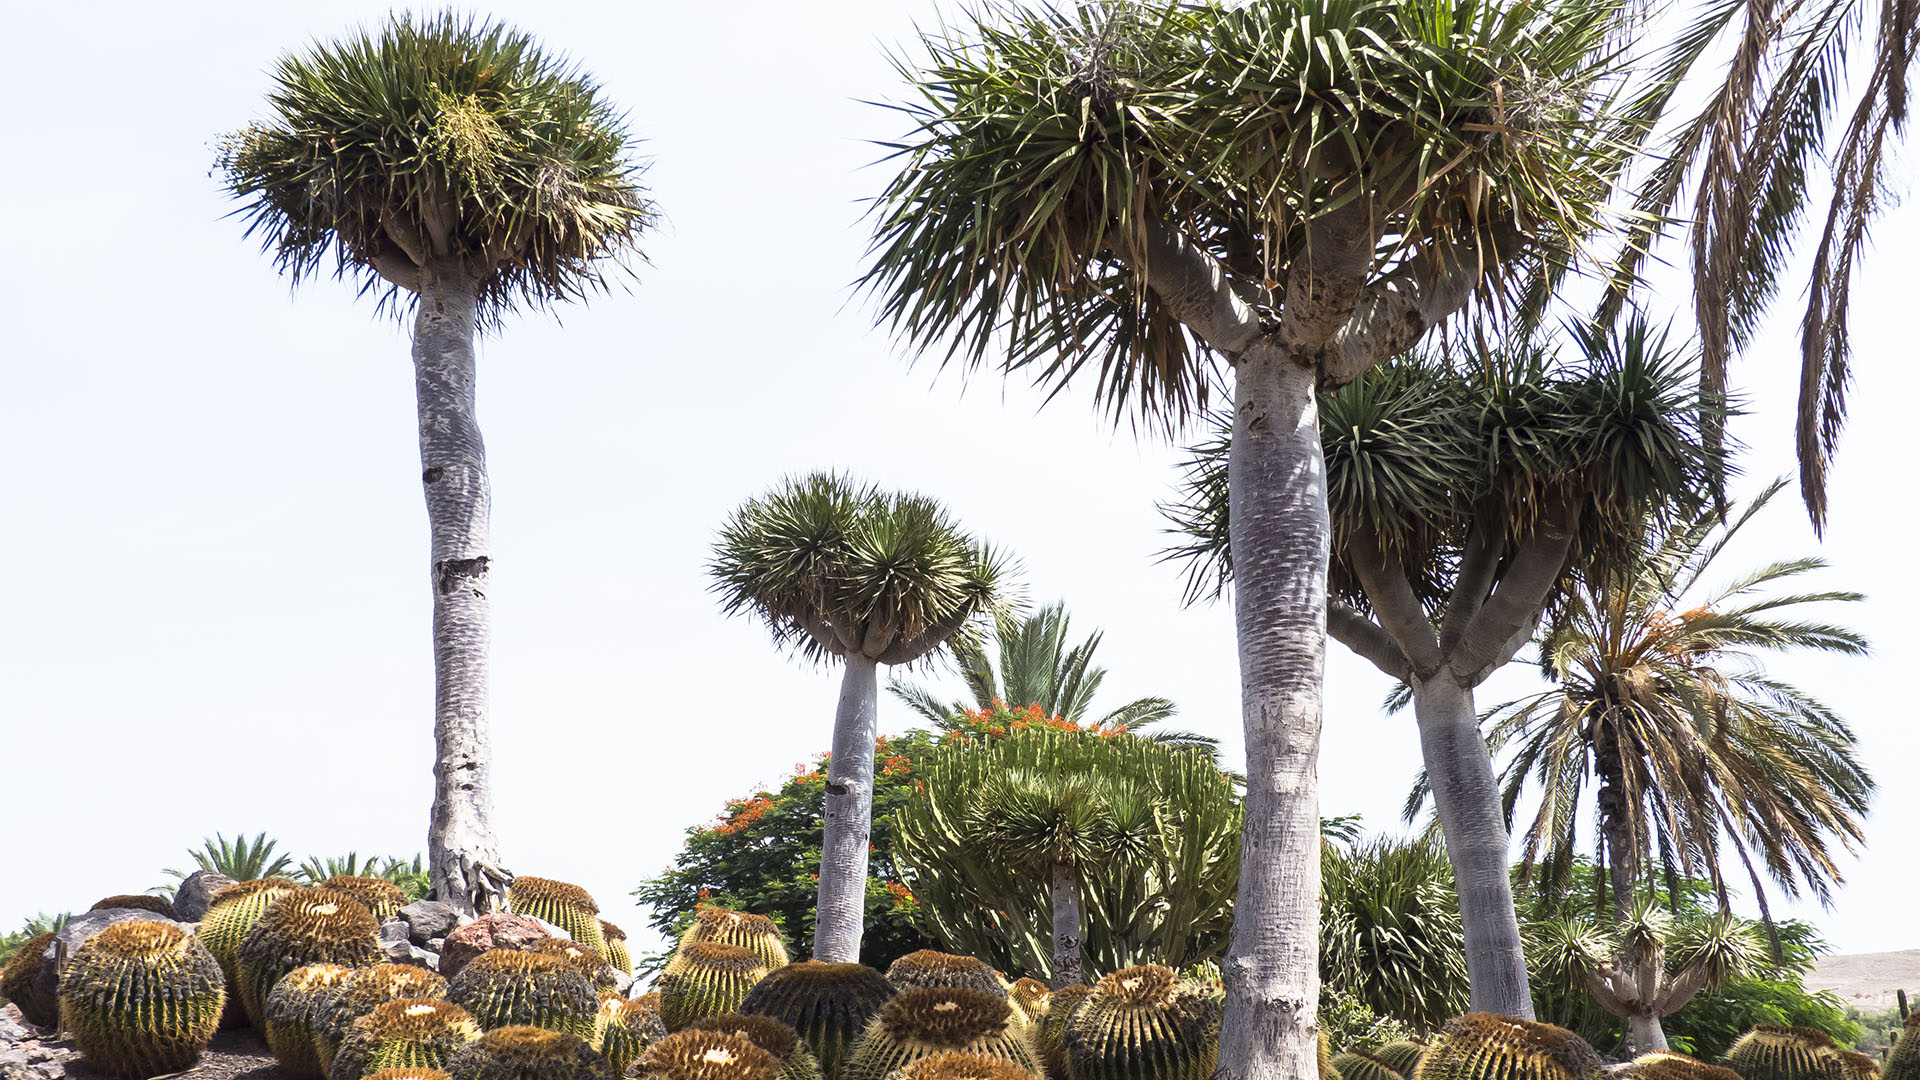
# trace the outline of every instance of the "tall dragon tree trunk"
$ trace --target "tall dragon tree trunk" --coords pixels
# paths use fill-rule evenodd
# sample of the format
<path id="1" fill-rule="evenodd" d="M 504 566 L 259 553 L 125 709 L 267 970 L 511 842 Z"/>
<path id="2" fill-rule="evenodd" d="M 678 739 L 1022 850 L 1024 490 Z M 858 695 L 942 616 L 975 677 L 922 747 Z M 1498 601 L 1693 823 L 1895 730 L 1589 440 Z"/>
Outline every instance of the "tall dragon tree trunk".
<path id="1" fill-rule="evenodd" d="M 823 852 L 820 864 L 813 959 L 831 963 L 858 963 L 863 932 L 873 796 L 875 744 L 877 732 L 877 661 L 854 650 L 845 654 L 845 669 L 838 703 L 825 796 Z"/>
<path id="2" fill-rule="evenodd" d="M 1077 869 L 1072 863 L 1055 861 L 1051 866 L 1052 927 L 1052 988 L 1057 989 L 1084 982 L 1081 952 L 1081 901 Z"/>
<path id="3" fill-rule="evenodd" d="M 1237 364 L 1234 427 L 1229 458 L 1230 522 L 1247 775 L 1242 858 L 1230 945 L 1223 969 L 1227 993 L 1219 1056 L 1222 1080 L 1306 1080 L 1316 1074 L 1320 868 L 1317 772 L 1326 627 L 1326 595 L 1330 532 L 1314 373 L 1270 351 Z"/>
<path id="4" fill-rule="evenodd" d="M 491 554 L 489 536 L 490 491 L 484 449 L 475 414 L 475 339 L 478 282 L 456 266 L 428 266 L 421 273 L 413 346 L 422 473 L 431 537 L 430 573 L 435 681 L 435 792 L 428 843 L 433 896 L 469 913 L 503 909 L 505 886 L 512 879 L 502 866 L 492 826 L 488 716 Z"/>
<path id="5" fill-rule="evenodd" d="M 1430 679 L 1413 681 L 1414 704 L 1425 764 L 1455 877 L 1464 931 L 1472 1010 L 1532 1019 L 1534 1015 L 1525 962 L 1525 953 L 1512 898 L 1508 854 L 1509 840 L 1491 760 L 1479 724 L 1472 690 L 1453 679 L 1444 668 Z"/>

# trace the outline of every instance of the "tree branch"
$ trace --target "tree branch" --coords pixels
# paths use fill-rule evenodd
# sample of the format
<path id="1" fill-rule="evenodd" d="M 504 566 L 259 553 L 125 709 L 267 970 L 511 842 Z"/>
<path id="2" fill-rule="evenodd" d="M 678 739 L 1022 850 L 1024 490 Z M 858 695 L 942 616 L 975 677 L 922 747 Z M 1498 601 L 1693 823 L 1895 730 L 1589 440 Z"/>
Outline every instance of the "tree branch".
<path id="1" fill-rule="evenodd" d="M 1400 647 L 1386 631 L 1371 619 L 1349 605 L 1329 597 L 1327 609 L 1327 632 L 1358 655 L 1368 660 L 1387 675 L 1404 682 L 1412 678 L 1412 669 Z"/>
<path id="2" fill-rule="evenodd" d="M 1172 314 L 1216 351 L 1235 359 L 1263 334 L 1256 310 L 1234 291 L 1231 277 L 1221 263 L 1174 227 L 1160 221 L 1147 225 L 1145 250 L 1136 271 L 1141 272 L 1148 286 Z"/>
<path id="3" fill-rule="evenodd" d="M 1439 642 L 1442 653 L 1451 654 L 1473 618 L 1483 607 L 1493 583 L 1505 546 L 1503 538 L 1490 536 L 1483 526 L 1476 524 L 1470 531 L 1463 549 L 1455 586 L 1442 622 Z"/>
<path id="4" fill-rule="evenodd" d="M 1388 557 L 1369 529 L 1357 535 L 1348 552 L 1349 562 L 1365 591 L 1379 623 L 1397 644 L 1418 678 L 1427 679 L 1445 663 L 1431 623 L 1403 568 Z"/>
<path id="5" fill-rule="evenodd" d="M 1314 219 L 1307 225 L 1305 247 L 1289 266 L 1279 331 L 1282 343 L 1296 355 L 1306 356 L 1320 350 L 1355 311 L 1373 263 L 1379 233 L 1368 201 L 1357 199 Z"/>
<path id="6" fill-rule="evenodd" d="M 1565 568 L 1573 536 L 1572 519 L 1576 509 L 1570 506 L 1549 521 L 1541 521 L 1536 532 L 1520 545 L 1493 594 L 1468 625 L 1447 663 L 1469 685 L 1478 685 L 1515 636 L 1536 619 Z"/>
<path id="7" fill-rule="evenodd" d="M 1432 328 L 1463 307 L 1490 273 L 1520 249 L 1521 235 L 1509 226 L 1498 229 L 1490 242 L 1477 237 L 1437 252 L 1416 252 L 1392 271 L 1366 287 L 1343 326 L 1329 340 L 1321 357 L 1320 371 L 1323 382 L 1336 386 L 1347 384 L 1374 365 L 1415 345 Z"/>
<path id="8" fill-rule="evenodd" d="M 938 622 L 931 624 L 918 635 L 909 639 L 891 639 L 885 648 L 873 656 L 877 662 L 889 665 L 907 663 L 917 659 L 941 645 L 963 626 L 972 613 L 964 609 Z"/>

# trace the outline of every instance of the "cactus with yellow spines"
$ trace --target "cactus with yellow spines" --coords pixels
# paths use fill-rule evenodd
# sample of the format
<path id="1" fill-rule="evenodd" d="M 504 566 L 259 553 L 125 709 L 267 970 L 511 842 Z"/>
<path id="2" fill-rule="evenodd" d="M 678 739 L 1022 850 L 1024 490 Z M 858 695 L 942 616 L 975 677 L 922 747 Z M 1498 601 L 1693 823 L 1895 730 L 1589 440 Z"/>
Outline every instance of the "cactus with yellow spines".
<path id="1" fill-rule="evenodd" d="M 453 1080 L 617 1080 L 606 1060 L 584 1040 L 566 1032 L 531 1026 L 516 1025 L 490 1030 L 457 1050 L 445 1069 Z"/>
<path id="2" fill-rule="evenodd" d="M 1076 1080 L 1206 1080 L 1212 1072 L 1218 1052 L 1220 1007 L 1196 985 L 1181 979 L 1176 971 L 1156 964 L 1125 968 L 1101 978 L 1073 1011 L 1061 1034 L 1068 1071 Z"/>
<path id="3" fill-rule="evenodd" d="M 41 1027 L 52 1027 L 58 1020 L 57 1011 L 43 1010 L 32 994 L 32 987 L 40 970 L 45 950 L 54 942 L 56 934 L 49 932 L 36 935 L 27 940 L 0 971 L 0 995 L 16 1004 L 28 1022 Z"/>
<path id="4" fill-rule="evenodd" d="M 930 988 L 964 988 L 993 994 L 1004 998 L 1008 996 L 1008 987 L 994 969 L 976 958 L 925 949 L 901 956 L 892 963 L 886 973 L 888 980 L 901 990 L 919 987 Z"/>
<path id="5" fill-rule="evenodd" d="M 1350 1050 L 1333 1056 L 1330 1064 L 1343 1080 L 1409 1080 L 1386 1062 L 1366 1051 Z"/>
<path id="6" fill-rule="evenodd" d="M 840 1071 L 841 1080 L 879 1080 L 921 1058 L 947 1052 L 960 1051 L 1007 1059 L 1030 1071 L 1039 1071 L 1035 1054 L 1006 999 L 986 992 L 957 988 L 915 988 L 903 991 L 885 1004 L 867 1028 Z"/>
<path id="7" fill-rule="evenodd" d="M 201 941 L 171 922 L 136 920 L 107 926 L 85 942 L 69 960 L 59 983 L 59 1016 L 90 1068 L 111 1076 L 141 1078 L 179 1071 L 194 1063 L 218 1028 L 225 1003 L 225 984 L 217 962 Z"/>
<path id="8" fill-rule="evenodd" d="M 330 1071 L 337 1051 L 353 1023 L 384 1002 L 407 999 L 446 999 L 448 981 L 434 971 L 411 965 L 385 963 L 355 970 L 342 985 L 320 992 L 312 1007 L 313 1044 L 323 1072 Z"/>
<path id="9" fill-rule="evenodd" d="M 355 875 L 335 875 L 321 882 L 318 887 L 344 893 L 355 898 L 367 907 L 377 920 L 383 921 L 397 916 L 400 909 L 408 903 L 407 895 L 389 879 Z"/>
<path id="10" fill-rule="evenodd" d="M 603 940 L 606 946 L 608 963 L 624 974 L 631 975 L 634 971 L 626 931 L 602 918 L 599 923 Z"/>
<path id="11" fill-rule="evenodd" d="M 1413 1080 L 1419 1065 L 1428 1050 L 1427 1044 L 1409 1039 L 1390 1042 L 1370 1052 L 1370 1056 L 1388 1066 L 1406 1080 Z"/>
<path id="12" fill-rule="evenodd" d="M 824 1080 L 819 1062 L 790 1025 L 770 1017 L 731 1013 L 718 1016 L 701 1018 L 689 1025 L 687 1030 L 719 1031 L 744 1037 L 772 1055 L 780 1063 L 779 1080 Z"/>
<path id="13" fill-rule="evenodd" d="M 450 982 L 447 998 L 467 1009 L 485 1030 L 529 1025 L 569 1033 L 591 1043 L 595 1036 L 600 1000 L 591 982 L 573 960 L 553 953 L 497 949 L 482 953 L 460 970 Z"/>
<path id="14" fill-rule="evenodd" d="M 1606 1070 L 1597 1052 L 1575 1034 L 1557 1026 L 1487 1013 L 1470 1013 L 1449 1021 L 1423 1057 L 1418 1073 L 1419 1080 L 1601 1080 Z"/>
<path id="15" fill-rule="evenodd" d="M 546 953 L 560 957 L 576 967 L 600 991 L 613 990 L 618 984 L 614 968 L 602 954 L 590 948 L 571 941 L 555 938 L 544 938 L 535 941 L 526 951 Z"/>
<path id="16" fill-rule="evenodd" d="M 327 1080 L 360 1080 L 367 1075 L 394 1068 L 424 1068 L 445 1069 L 453 1054 L 461 1047 L 482 1035 L 482 1028 L 466 1010 L 447 1000 L 430 998 L 413 998 L 384 1002 L 353 1022 L 333 1059 Z"/>
<path id="17" fill-rule="evenodd" d="M 669 1036 L 650 1046 L 632 1068 L 630 1075 L 641 1080 L 778 1080 L 780 1063 L 775 1057 L 744 1036 L 720 1031 L 689 1029 Z"/>
<path id="18" fill-rule="evenodd" d="M 586 890 L 570 883 L 540 877 L 522 876 L 514 879 L 508 890 L 509 909 L 514 913 L 529 915 L 552 924 L 567 932 L 575 943 L 589 948 L 607 958 L 607 947 L 600 929 L 597 904 Z"/>
<path id="19" fill-rule="evenodd" d="M 417 1068 L 395 1068 L 381 1071 L 370 1075 L 366 1080 L 452 1080 L 449 1074 L 439 1069 Z"/>
<path id="20" fill-rule="evenodd" d="M 857 964 L 836 964 L 807 960 L 774 969 L 753 988 L 737 1010 L 744 1014 L 769 1016 L 792 1026 L 813 1053 L 829 1080 L 837 1078 L 847 1055 L 884 1004 L 899 992 L 879 971 Z"/>
<path id="21" fill-rule="evenodd" d="M 352 976 L 354 969 L 335 963 L 316 963 L 297 968 L 282 977 L 266 997 L 263 1030 L 268 1046 L 284 1071 L 295 1077 L 316 1078 L 326 1075 L 314 1045 L 315 1010 L 318 1004 L 333 991 L 343 986 Z"/>
<path id="22" fill-rule="evenodd" d="M 1738 1073 L 1724 1067 L 1706 1063 L 1684 1054 L 1666 1050 L 1649 1052 L 1611 1071 L 1610 1080 L 1740 1080 Z"/>
<path id="23" fill-rule="evenodd" d="M 1318 1031 L 1317 1046 L 1317 1068 L 1318 1080 L 1345 1080 L 1335 1063 L 1329 1040 L 1325 1029 Z"/>
<path id="24" fill-rule="evenodd" d="M 1914 1010 L 1905 1016 L 1901 1032 L 1890 1049 L 1883 1071 L 1883 1080 L 1920 1080 L 1920 1010 Z M 1905 999 L 1903 990 L 1901 1000 L 1903 1008 Z"/>
<path id="25" fill-rule="evenodd" d="M 145 894 L 118 894 L 100 899 L 90 907 L 89 911 L 111 910 L 115 909 L 148 911 L 167 919 L 172 920 L 175 916 L 173 905 L 166 898 Z"/>
<path id="26" fill-rule="evenodd" d="M 1046 1075 L 1057 1080 L 1068 1080 L 1068 1065 L 1064 1043 L 1066 1026 L 1073 1013 L 1093 991 L 1093 987 L 1083 983 L 1070 985 L 1050 992 L 1047 1012 L 1039 1024 L 1030 1028 L 1030 1036 Z"/>
<path id="27" fill-rule="evenodd" d="M 236 953 L 236 990 L 249 1021 L 257 1028 L 264 1023 L 265 1000 L 279 979 L 294 969 L 312 963 L 335 963 L 350 967 L 373 965 L 382 958 L 378 941 L 378 922 L 364 905 L 347 894 L 311 887 L 275 899 L 248 932 Z"/>
<path id="28" fill-rule="evenodd" d="M 1759 1024 L 1736 1040 L 1723 1056 L 1722 1063 L 1746 1080 L 1841 1080 L 1845 1075 L 1839 1047 L 1827 1033 L 1816 1029 Z"/>
<path id="29" fill-rule="evenodd" d="M 660 994 L 660 1014 L 670 1031 L 679 1031 L 697 1018 L 738 1011 L 750 991 L 770 973 L 762 957 L 746 947 L 714 941 L 684 943 L 656 980 L 655 988 Z"/>
<path id="30" fill-rule="evenodd" d="M 597 1048 L 608 1061 L 616 1075 L 624 1076 L 630 1066 L 640 1058 L 648 1047 L 670 1034 L 658 1015 L 657 998 L 650 994 L 640 998 L 617 1002 L 603 1002 L 600 1023 L 601 1038 Z"/>
<path id="31" fill-rule="evenodd" d="M 948 1052 L 920 1059 L 893 1074 L 893 1080 L 1040 1080 L 1036 1074 L 1006 1059 L 963 1052 Z"/>
<path id="32" fill-rule="evenodd" d="M 1842 1080 L 1880 1080 L 1882 1074 L 1880 1063 L 1869 1055 L 1849 1050 L 1842 1049 L 1837 1052 Z"/>
<path id="33" fill-rule="evenodd" d="M 238 950 L 247 935 L 272 903 L 301 889 L 297 883 L 283 878 L 267 878 L 234 882 L 214 894 L 195 932 L 219 963 L 229 989 L 228 1008 L 222 1027 L 244 1026 L 248 1020 L 238 993 L 239 979 L 237 961 Z"/>
<path id="34" fill-rule="evenodd" d="M 766 916 L 709 906 L 697 910 L 692 921 L 679 939 L 679 948 L 683 950 L 689 945 L 705 942 L 715 942 L 747 948 L 756 954 L 770 970 L 779 969 L 791 961 L 778 925 Z"/>
<path id="35" fill-rule="evenodd" d="M 1007 987 L 1007 994 L 1017 1013 L 1030 1025 L 1038 1025 L 1047 1015 L 1051 993 L 1048 987 L 1037 979 L 1026 977 L 1015 981 Z"/>

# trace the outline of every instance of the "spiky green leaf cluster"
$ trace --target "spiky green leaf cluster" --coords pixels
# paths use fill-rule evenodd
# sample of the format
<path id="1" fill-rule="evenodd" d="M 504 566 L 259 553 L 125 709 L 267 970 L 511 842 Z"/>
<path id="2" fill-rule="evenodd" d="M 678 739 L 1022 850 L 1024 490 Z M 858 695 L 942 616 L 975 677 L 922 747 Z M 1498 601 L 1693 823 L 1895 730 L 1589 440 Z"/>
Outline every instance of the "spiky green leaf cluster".
<path id="1" fill-rule="evenodd" d="M 1382 841 L 1358 845 L 1345 852 L 1330 846 L 1323 849 L 1320 969 L 1323 993 L 1349 996 L 1380 1016 L 1390 1016 L 1423 1030 L 1434 1030 L 1465 1009 L 1469 999 L 1464 934 L 1451 867 L 1444 850 L 1430 841 Z"/>

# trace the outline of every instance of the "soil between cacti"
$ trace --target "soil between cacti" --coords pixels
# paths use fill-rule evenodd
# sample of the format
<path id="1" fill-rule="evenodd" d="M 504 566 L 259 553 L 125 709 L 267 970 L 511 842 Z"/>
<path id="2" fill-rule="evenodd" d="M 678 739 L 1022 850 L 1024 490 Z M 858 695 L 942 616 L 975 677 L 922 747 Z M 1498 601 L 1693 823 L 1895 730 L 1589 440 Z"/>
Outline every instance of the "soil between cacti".
<path id="1" fill-rule="evenodd" d="M 198 1061 L 188 1070 L 167 1075 L 171 1080 L 295 1080 L 282 1070 L 270 1052 L 260 1032 L 249 1028 L 219 1031 Z M 50 1061 L 36 1063 L 30 1076 L 37 1078 L 63 1076 L 79 1080 L 108 1080 L 106 1075 L 90 1067 L 77 1054 L 71 1038 L 54 1039 L 48 1031 L 44 1037 L 34 1040 L 46 1049 L 66 1058 L 49 1070 Z"/>

